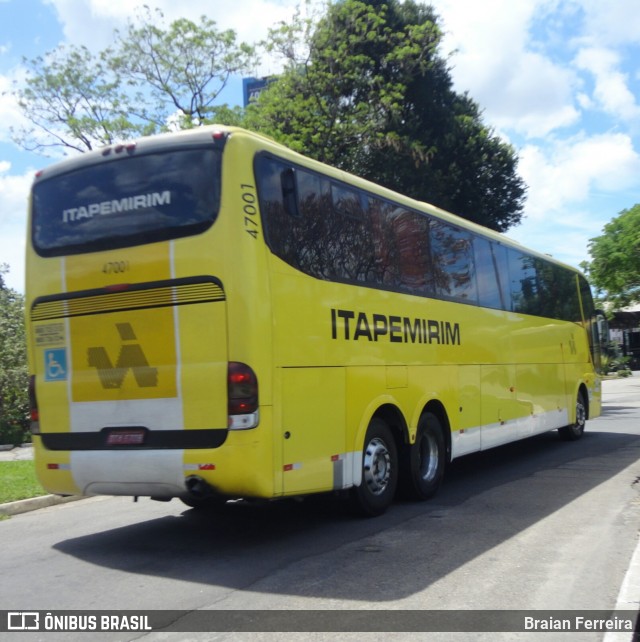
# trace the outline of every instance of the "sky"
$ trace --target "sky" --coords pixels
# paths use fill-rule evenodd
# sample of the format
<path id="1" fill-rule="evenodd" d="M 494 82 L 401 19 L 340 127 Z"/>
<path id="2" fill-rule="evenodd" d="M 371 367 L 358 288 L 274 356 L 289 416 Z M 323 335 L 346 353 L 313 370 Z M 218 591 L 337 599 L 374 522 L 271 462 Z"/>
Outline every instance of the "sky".
<path id="1" fill-rule="evenodd" d="M 432 0 L 445 34 L 441 53 L 449 57 L 455 90 L 468 93 L 481 106 L 484 122 L 518 151 L 518 170 L 528 187 L 523 222 L 506 233 L 509 238 L 575 266 L 589 259 L 588 241 L 601 234 L 605 223 L 640 202 L 640 1 L 632 0 Z M 219 29 L 235 29 L 239 41 L 254 43 L 265 37 L 270 26 L 293 15 L 298 0 L 192 0 L 180 3 L 169 0 L 0 0 L 0 263 L 9 263 L 10 273 L 4 278 L 9 286 L 23 292 L 27 199 L 34 173 L 56 160 L 22 150 L 12 142 L 10 129 L 20 125 L 21 113 L 11 92 L 24 76 L 23 58 L 33 59 L 66 42 L 99 51 L 112 42 L 114 29 L 124 27 L 141 4 L 160 8 L 169 21 L 183 16 L 195 21 L 203 14 L 216 21 Z M 242 104 L 241 78 L 236 78 L 220 95 L 219 103 Z M 265 60 L 253 75 L 277 73 L 277 63 Z"/>

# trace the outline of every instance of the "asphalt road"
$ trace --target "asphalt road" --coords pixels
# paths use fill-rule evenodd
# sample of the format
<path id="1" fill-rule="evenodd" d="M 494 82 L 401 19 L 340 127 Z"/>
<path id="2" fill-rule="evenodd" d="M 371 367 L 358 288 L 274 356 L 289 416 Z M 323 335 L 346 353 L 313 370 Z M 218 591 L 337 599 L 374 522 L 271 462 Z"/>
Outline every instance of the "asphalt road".
<path id="1" fill-rule="evenodd" d="M 0 608 L 11 610 L 146 609 L 192 611 L 198 609 L 331 610 L 356 609 L 366 611 L 366 624 L 385 630 L 385 613 L 396 610 L 613 609 L 622 594 L 625 608 L 640 608 L 640 568 L 629 571 L 640 529 L 640 376 L 632 379 L 604 382 L 604 416 L 589 422 L 583 440 L 573 443 L 562 442 L 554 432 L 459 460 L 453 463 L 439 496 L 428 503 L 397 503 L 384 517 L 366 520 L 354 518 L 343 503 L 325 498 L 280 502 L 265 506 L 239 504 L 228 507 L 221 515 L 201 515 L 177 502 L 159 503 L 143 499 L 136 503 L 124 498 L 94 498 L 18 515 L 0 523 Z M 272 634 L 156 633 L 104 634 L 101 639 L 280 639 Z M 434 634 L 410 633 L 392 639 L 531 639 L 532 634 Z M 14 634 L 15 639 L 86 639 L 86 634 Z M 543 640 L 603 640 L 601 633 L 582 633 L 558 638 L 546 633 Z M 298 639 L 365 639 L 359 634 L 306 634 Z"/>

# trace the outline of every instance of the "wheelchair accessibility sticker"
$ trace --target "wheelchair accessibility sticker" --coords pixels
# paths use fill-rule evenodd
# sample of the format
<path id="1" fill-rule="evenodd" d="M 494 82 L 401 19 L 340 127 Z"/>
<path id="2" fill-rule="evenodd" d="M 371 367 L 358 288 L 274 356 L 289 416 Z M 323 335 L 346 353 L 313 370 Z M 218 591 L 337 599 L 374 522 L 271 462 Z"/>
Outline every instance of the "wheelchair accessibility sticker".
<path id="1" fill-rule="evenodd" d="M 67 380 L 67 354 L 65 348 L 58 348 L 56 349 L 48 349 L 44 351 L 45 367 L 45 381 L 63 381 Z"/>

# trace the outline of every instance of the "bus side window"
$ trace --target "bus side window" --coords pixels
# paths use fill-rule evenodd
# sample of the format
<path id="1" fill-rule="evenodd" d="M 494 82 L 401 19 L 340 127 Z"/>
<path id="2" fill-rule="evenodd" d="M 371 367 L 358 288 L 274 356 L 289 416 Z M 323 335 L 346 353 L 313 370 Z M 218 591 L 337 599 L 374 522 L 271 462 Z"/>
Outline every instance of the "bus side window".
<path id="1" fill-rule="evenodd" d="M 536 266 L 536 259 L 532 256 L 511 248 L 508 249 L 512 304 L 512 311 L 523 314 L 527 314 L 534 315 L 539 314 L 540 304 L 540 296 L 538 278 Z"/>
<path id="2" fill-rule="evenodd" d="M 295 171 L 293 168 L 286 168 L 280 173 L 282 196 L 282 200 L 285 211 L 289 216 L 299 217 L 300 213 L 298 205 L 297 186 Z"/>
<path id="3" fill-rule="evenodd" d="M 507 248 L 500 244 L 478 236 L 473 239 L 478 291 L 479 305 L 490 308 L 505 310 L 511 310 L 511 297 L 509 279 L 509 269 L 507 255 Z"/>
<path id="4" fill-rule="evenodd" d="M 364 196 L 358 191 L 349 187 L 333 182 L 331 184 L 331 192 L 334 210 L 339 214 L 353 219 L 359 221 L 364 221 L 364 217 L 363 204 Z"/>
<path id="5" fill-rule="evenodd" d="M 432 218 L 430 226 L 430 238 L 436 293 L 444 297 L 477 304 L 478 300 L 478 294 L 476 280 L 476 269 L 474 257 L 472 236 L 468 231 Z"/>
<path id="6" fill-rule="evenodd" d="M 400 289 L 416 294 L 427 296 L 433 294 L 433 268 L 429 246 L 429 219 L 424 216 L 397 206 L 389 215 L 389 220 L 392 226 L 395 242 L 398 277 L 397 285 Z"/>
<path id="7" fill-rule="evenodd" d="M 366 211 L 368 215 L 373 253 L 373 260 L 367 280 L 374 285 L 395 288 L 400 285 L 400 262 L 397 255 L 398 251 L 392 221 L 393 206 L 389 203 L 380 199 L 368 197 Z"/>
<path id="8" fill-rule="evenodd" d="M 560 266 L 537 259 L 537 271 L 539 284 L 540 298 L 539 314 L 542 316 L 576 322 L 581 322 L 581 315 L 575 274 L 563 270 Z"/>

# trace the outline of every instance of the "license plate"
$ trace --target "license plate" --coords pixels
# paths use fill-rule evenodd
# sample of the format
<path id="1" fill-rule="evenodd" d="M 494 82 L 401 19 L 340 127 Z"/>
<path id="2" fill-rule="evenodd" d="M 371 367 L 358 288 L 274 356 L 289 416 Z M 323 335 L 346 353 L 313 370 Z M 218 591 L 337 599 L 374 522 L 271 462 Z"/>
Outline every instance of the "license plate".
<path id="1" fill-rule="evenodd" d="M 124 429 L 112 430 L 108 433 L 107 440 L 107 444 L 116 446 L 133 445 L 140 445 L 144 443 L 145 435 L 145 430 L 141 428 L 139 429 Z"/>

